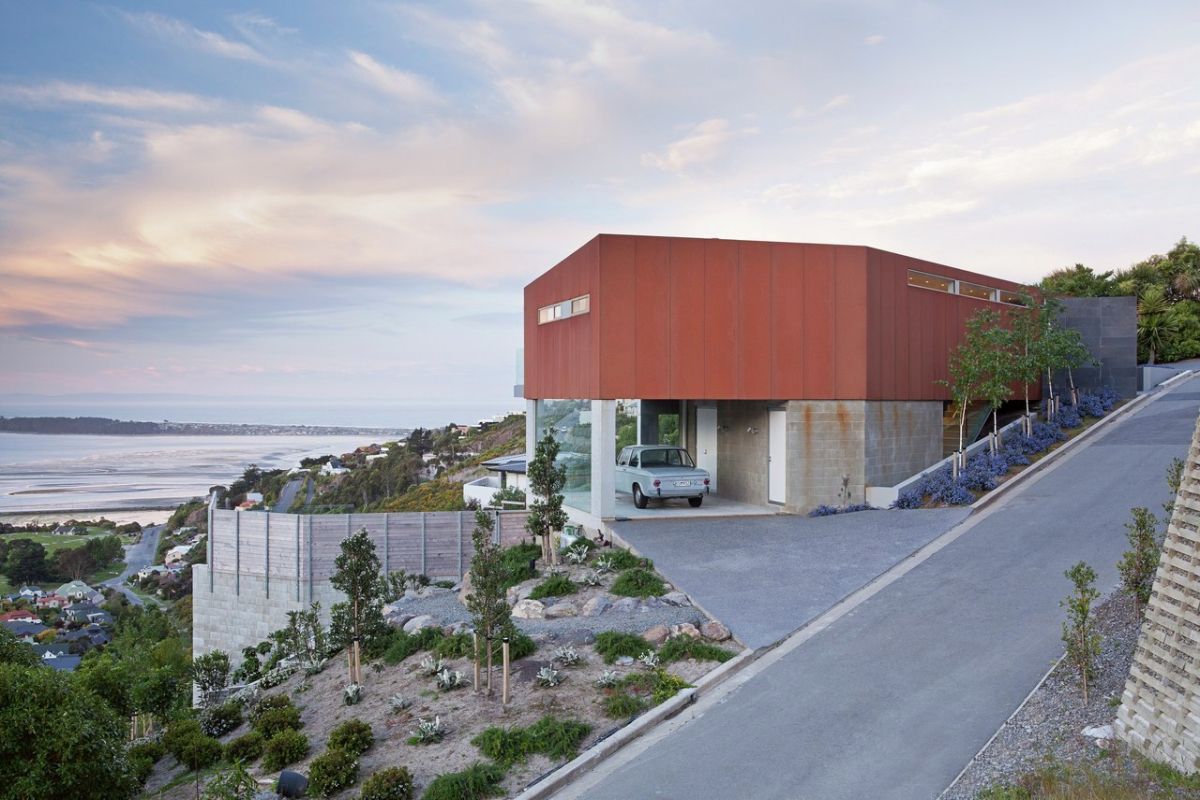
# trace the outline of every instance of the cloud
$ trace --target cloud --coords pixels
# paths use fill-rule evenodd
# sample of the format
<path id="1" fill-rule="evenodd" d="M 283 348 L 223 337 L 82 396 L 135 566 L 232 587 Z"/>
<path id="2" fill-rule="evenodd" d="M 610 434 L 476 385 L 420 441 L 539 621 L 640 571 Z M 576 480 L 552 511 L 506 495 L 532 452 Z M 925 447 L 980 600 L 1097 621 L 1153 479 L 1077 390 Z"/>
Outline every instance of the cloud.
<path id="1" fill-rule="evenodd" d="M 246 42 L 232 40 L 218 33 L 201 29 L 177 19 L 153 12 L 122 13 L 129 21 L 155 35 L 219 57 L 256 63 L 266 65 L 272 63 L 270 59 Z M 243 17 L 243 21 L 263 23 L 264 17 Z"/>
<path id="2" fill-rule="evenodd" d="M 832 98 L 823 106 L 823 110 L 827 111 L 843 107 L 849 105 L 851 101 L 850 95 L 846 94 L 841 94 Z"/>
<path id="3" fill-rule="evenodd" d="M 429 82 L 417 74 L 390 67 L 379 62 L 366 53 L 351 50 L 349 56 L 352 63 L 357 68 L 356 73 L 360 78 L 379 91 L 410 102 L 419 103 L 439 102 L 440 98 Z"/>
<path id="4" fill-rule="evenodd" d="M 219 106 L 218 101 L 183 92 L 166 92 L 134 87 L 104 87 L 86 83 L 74 83 L 62 81 L 53 81 L 34 85 L 0 85 L 0 102 L 40 107 L 68 105 L 73 104 L 103 106 L 129 111 L 166 111 L 199 112 L 212 110 Z"/>
<path id="5" fill-rule="evenodd" d="M 661 170 L 679 173 L 692 166 L 711 161 L 723 153 L 727 144 L 741 132 L 733 130 L 726 119 L 714 118 L 697 124 L 682 138 L 669 144 L 662 154 L 646 153 L 642 155 L 641 161 L 643 165 L 656 167 Z"/>
<path id="6" fill-rule="evenodd" d="M 870 46 L 876 46 L 885 41 L 885 37 L 880 34 L 872 34 L 874 35 L 869 35 L 864 39 L 864 43 Z"/>

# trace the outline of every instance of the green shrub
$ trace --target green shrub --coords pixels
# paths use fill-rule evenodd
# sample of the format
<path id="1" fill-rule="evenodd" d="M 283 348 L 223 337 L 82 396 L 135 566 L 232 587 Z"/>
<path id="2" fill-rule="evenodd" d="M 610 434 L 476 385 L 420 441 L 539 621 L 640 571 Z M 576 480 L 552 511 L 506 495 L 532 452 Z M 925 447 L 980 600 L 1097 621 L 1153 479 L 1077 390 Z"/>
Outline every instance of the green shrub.
<path id="1" fill-rule="evenodd" d="M 691 658 L 698 660 L 724 662 L 732 658 L 734 654 L 724 649 L 706 642 L 687 636 L 678 636 L 667 641 L 659 648 L 658 653 L 662 662 L 667 663 Z"/>
<path id="2" fill-rule="evenodd" d="M 601 553 L 609 562 L 613 570 L 619 572 L 636 568 L 653 569 L 653 562 L 649 559 L 638 557 L 626 549 L 614 547 Z"/>
<path id="3" fill-rule="evenodd" d="M 431 650 L 438 657 L 445 660 L 463 658 L 474 658 L 474 642 L 472 633 L 462 632 L 449 636 L 443 636 Z"/>
<path id="4" fill-rule="evenodd" d="M 225 759 L 231 762 L 241 762 L 247 764 L 252 763 L 262 756 L 265 744 L 265 740 L 261 733 L 254 730 L 229 742 L 225 747 Z"/>
<path id="5" fill-rule="evenodd" d="M 330 734 L 327 746 L 330 750 L 338 749 L 346 752 L 353 756 L 358 756 L 366 752 L 374 744 L 374 736 L 370 725 L 356 718 L 348 720 L 334 728 Z"/>
<path id="6" fill-rule="evenodd" d="M 1032 795 L 1027 789 L 1020 787 L 1007 784 L 985 788 L 976 795 L 976 800 L 1032 800 Z"/>
<path id="7" fill-rule="evenodd" d="M 634 568 L 623 571 L 618 577 L 611 588 L 612 594 L 631 597 L 642 597 L 659 596 L 665 593 L 666 589 L 665 584 L 658 575 L 643 568 Z"/>
<path id="8" fill-rule="evenodd" d="M 256 714 L 251 724 L 253 729 L 261 734 L 266 739 L 271 739 L 277 734 L 285 730 L 299 730 L 302 726 L 299 709 L 289 704 L 288 706 L 273 707 Z"/>
<path id="9" fill-rule="evenodd" d="M 422 800 L 478 800 L 503 793 L 500 783 L 505 776 L 505 770 L 497 764 L 478 762 L 461 772 L 447 773 L 439 776 L 430 783 L 422 796 Z"/>
<path id="10" fill-rule="evenodd" d="M 308 776 L 309 782 L 308 790 L 313 795 L 319 797 L 329 797 L 338 793 L 356 783 L 359 764 L 356 755 L 334 748 L 315 758 L 310 764 Z"/>
<path id="11" fill-rule="evenodd" d="M 364 783 L 358 800 L 410 800 L 413 796 L 413 783 L 412 776 L 405 767 L 387 767 L 371 775 Z"/>
<path id="12" fill-rule="evenodd" d="M 164 747 L 158 742 L 148 741 L 129 748 L 127 756 L 131 772 L 137 781 L 139 785 L 144 785 L 152 772 L 156 763 L 162 758 L 166 751 Z"/>
<path id="13" fill-rule="evenodd" d="M 607 631 L 596 634 L 595 651 L 604 659 L 605 663 L 610 664 L 614 663 L 618 657 L 625 656 L 636 658 L 644 652 L 656 649 L 639 635 L 616 631 Z"/>
<path id="14" fill-rule="evenodd" d="M 240 704 L 231 700 L 221 705 L 208 708 L 200 714 L 200 722 L 201 728 L 205 734 L 216 737 L 223 736 L 233 731 L 242 724 L 242 710 Z"/>
<path id="15" fill-rule="evenodd" d="M 181 752 L 193 739 L 204 735 L 199 723 L 194 719 L 185 717 L 172 721 L 169 725 L 161 740 L 162 747 L 182 763 Z"/>
<path id="16" fill-rule="evenodd" d="M 535 751 L 542 753 L 555 760 L 569 760 L 577 755 L 579 746 L 591 731 L 591 725 L 574 720 L 560 720 L 552 716 L 544 716 L 526 730 Z"/>
<path id="17" fill-rule="evenodd" d="M 402 631 L 395 631 L 390 637 L 390 641 L 383 653 L 382 657 L 385 662 L 392 665 L 398 664 L 415 653 L 434 648 L 444 637 L 440 628 L 425 628 L 413 634 L 409 634 Z"/>
<path id="18" fill-rule="evenodd" d="M 507 575 L 503 586 L 507 588 L 537 576 L 537 570 L 530 567 L 530 562 L 541 557 L 541 547 L 536 544 L 523 543 L 503 549 L 500 556 L 502 565 Z"/>
<path id="19" fill-rule="evenodd" d="M 266 742 L 262 764 L 263 769 L 269 772 L 274 772 L 302 760 L 309 753 L 309 741 L 305 735 L 294 729 L 282 729 Z"/>
<path id="20" fill-rule="evenodd" d="M 177 759 L 190 770 L 201 770 L 213 765 L 221 759 L 223 750 L 219 741 L 212 737 L 201 734 L 187 738 L 181 746 Z"/>
<path id="21" fill-rule="evenodd" d="M 486 729 L 475 737 L 471 741 L 484 755 L 506 768 L 526 760 L 532 749 L 530 738 L 525 729 L 520 727 L 502 728 L 493 726 Z"/>
<path id="22" fill-rule="evenodd" d="M 575 593 L 579 587 L 565 575 L 557 574 L 549 577 L 535 587 L 529 595 L 530 599 L 539 600 L 544 598 L 562 596 Z"/>
<path id="23" fill-rule="evenodd" d="M 659 670 L 656 674 L 658 678 L 657 683 L 652 692 L 651 700 L 654 705 L 659 705 L 672 697 L 680 691 L 687 688 L 691 688 L 691 685 L 681 678 L 665 671 Z"/>
<path id="24" fill-rule="evenodd" d="M 607 697 L 604 702 L 604 709 L 607 716 L 616 719 L 626 719 L 632 717 L 644 709 L 646 701 L 624 692 L 620 692 Z"/>

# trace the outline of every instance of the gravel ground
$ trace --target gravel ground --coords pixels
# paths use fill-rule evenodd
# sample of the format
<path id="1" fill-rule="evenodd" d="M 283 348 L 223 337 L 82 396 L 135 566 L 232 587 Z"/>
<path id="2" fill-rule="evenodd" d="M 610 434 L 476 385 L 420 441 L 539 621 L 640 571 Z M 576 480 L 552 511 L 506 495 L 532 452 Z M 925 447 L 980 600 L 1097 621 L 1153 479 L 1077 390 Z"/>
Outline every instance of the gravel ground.
<path id="1" fill-rule="evenodd" d="M 675 607 L 655 598 L 649 598 L 640 602 L 637 611 L 626 613 L 617 612 L 611 609 L 598 616 L 590 617 L 581 616 L 538 620 L 514 619 L 516 626 L 538 641 L 557 641 L 579 643 L 590 643 L 597 632 L 612 630 L 640 633 L 656 625 L 671 625 L 685 623 L 701 624 L 707 618 L 693 606 Z M 469 622 L 471 617 L 454 592 L 447 590 L 425 598 L 401 599 L 392 604 L 397 608 L 414 615 L 429 614 L 446 626 L 458 622 Z"/>
<path id="2" fill-rule="evenodd" d="M 1094 682 L 1089 688 L 1089 703 L 1084 706 L 1077 673 L 1067 664 L 1061 662 L 1017 714 L 1004 725 L 997 736 L 971 764 L 956 784 L 941 797 L 945 800 L 970 800 L 986 787 L 1015 781 L 1019 776 L 1043 765 L 1047 758 L 1063 763 L 1086 764 L 1107 770 L 1130 771 L 1129 758 L 1113 758 L 1112 749 L 1103 752 L 1094 740 L 1081 734 L 1084 727 L 1110 724 L 1114 718 L 1134 654 L 1139 628 L 1131 598 L 1117 591 L 1104 599 L 1096 611 L 1097 629 L 1103 638 Z"/>

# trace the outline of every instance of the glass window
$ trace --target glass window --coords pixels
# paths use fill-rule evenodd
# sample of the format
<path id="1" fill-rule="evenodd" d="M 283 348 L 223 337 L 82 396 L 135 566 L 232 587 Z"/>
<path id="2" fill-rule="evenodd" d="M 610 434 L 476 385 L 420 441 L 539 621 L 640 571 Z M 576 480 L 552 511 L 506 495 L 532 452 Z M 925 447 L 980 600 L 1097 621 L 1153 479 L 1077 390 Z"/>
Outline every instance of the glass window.
<path id="1" fill-rule="evenodd" d="M 539 309 L 538 314 L 538 323 L 543 324 L 552 321 L 554 318 L 554 307 L 544 307 Z"/>
<path id="2" fill-rule="evenodd" d="M 642 452 L 642 467 L 658 467 L 671 466 L 692 467 L 693 463 L 686 451 L 678 448 L 664 448 L 647 450 Z"/>
<path id="3" fill-rule="evenodd" d="M 944 292 L 952 292 L 953 288 L 953 280 L 939 276 L 912 270 L 908 270 L 908 284 L 912 286 Z"/>
<path id="4" fill-rule="evenodd" d="M 575 299 L 571 303 L 571 315 L 586 313 L 590 310 L 590 295 L 586 295 Z"/>
<path id="5" fill-rule="evenodd" d="M 539 400 L 536 409 L 535 424 L 539 440 L 549 432 L 561 447 L 556 463 L 566 468 L 566 482 L 563 489 L 564 505 L 586 512 L 591 510 L 591 484 L 592 462 L 591 439 L 591 402 L 587 400 Z"/>
<path id="6" fill-rule="evenodd" d="M 999 293 L 1000 302 L 1015 305 L 1025 305 L 1023 297 L 1018 293 L 1001 290 Z"/>
<path id="7" fill-rule="evenodd" d="M 996 291 L 990 288 L 976 284 L 959 281 L 959 294 L 983 300 L 994 301 L 996 298 Z"/>

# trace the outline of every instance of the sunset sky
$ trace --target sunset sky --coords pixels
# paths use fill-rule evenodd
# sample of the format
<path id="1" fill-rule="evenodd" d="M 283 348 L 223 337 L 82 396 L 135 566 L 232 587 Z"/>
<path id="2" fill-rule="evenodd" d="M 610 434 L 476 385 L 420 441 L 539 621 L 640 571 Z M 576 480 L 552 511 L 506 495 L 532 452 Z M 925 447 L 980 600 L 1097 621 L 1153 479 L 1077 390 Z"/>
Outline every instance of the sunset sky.
<path id="1" fill-rule="evenodd" d="M 510 407 L 523 285 L 599 231 L 866 244 L 1023 281 L 1077 261 L 1108 270 L 1200 235 L 1200 3 L 768 2 L 534 2 L 396 3 L 5 3 L 0 6 L 0 369 L 4 393 L 175 393 L 217 398 L 322 396 L 436 404 L 467 399 L 500 412 Z"/>

